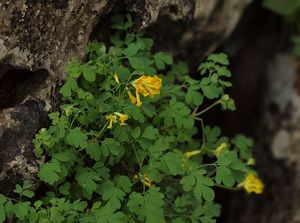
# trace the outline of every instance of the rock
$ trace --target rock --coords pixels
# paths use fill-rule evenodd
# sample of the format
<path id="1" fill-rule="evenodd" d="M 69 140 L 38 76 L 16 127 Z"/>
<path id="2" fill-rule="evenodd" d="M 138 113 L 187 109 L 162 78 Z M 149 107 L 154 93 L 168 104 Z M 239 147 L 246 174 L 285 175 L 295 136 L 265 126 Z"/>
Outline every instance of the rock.
<path id="1" fill-rule="evenodd" d="M 0 36 L 0 60 L 2 64 L 8 64 L 14 67 L 25 68 L 31 70 L 45 69 L 51 74 L 55 76 L 64 74 L 64 65 L 68 63 L 71 57 L 75 55 L 81 59 L 84 55 L 84 49 L 89 39 L 89 35 L 92 31 L 100 15 L 104 13 L 107 5 L 107 1 L 89 0 L 53 0 L 49 1 L 39 0 L 17 0 L 13 1 L 0 2 L 0 23 L 1 27 Z"/>

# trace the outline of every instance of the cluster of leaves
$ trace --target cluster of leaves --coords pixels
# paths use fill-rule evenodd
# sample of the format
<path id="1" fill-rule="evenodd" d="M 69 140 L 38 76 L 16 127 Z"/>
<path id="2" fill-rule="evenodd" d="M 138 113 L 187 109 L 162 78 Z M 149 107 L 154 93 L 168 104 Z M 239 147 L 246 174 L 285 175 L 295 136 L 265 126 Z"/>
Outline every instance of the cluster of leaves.
<path id="1" fill-rule="evenodd" d="M 252 156 L 249 150 L 253 142 L 240 134 L 232 139 L 222 136 L 220 128 L 205 126 L 201 115 L 214 106 L 221 105 L 223 109 L 235 110 L 234 101 L 224 92 L 232 84 L 225 79 L 232 75 L 227 68 L 229 62 L 225 54 L 212 54 L 199 67 L 198 79 L 192 79 L 188 74 L 187 66 L 183 63 L 174 63 L 170 55 L 162 52 L 152 53 L 153 41 L 139 33 L 129 32 L 132 25 L 131 17 L 118 15 L 112 18 L 112 28 L 116 29 L 115 34 L 110 38 L 111 44 L 92 42 L 87 49 L 87 61 L 81 64 L 75 58 L 67 68 L 68 78 L 61 90 L 64 101 L 60 110 L 49 115 L 52 124 L 48 129 L 42 128 L 33 140 L 37 158 L 41 160 L 38 176 L 42 184 L 47 188 L 35 195 L 31 190 L 31 184 L 25 181 L 23 186 L 17 185 L 15 192 L 20 196 L 11 199 L 0 194 L 0 222 L 10 219 L 15 219 L 20 222 L 55 222 L 112 223 L 135 222 L 158 223 L 167 222 L 180 223 L 189 222 L 214 223 L 220 214 L 220 205 L 214 203 L 214 187 L 233 187 L 244 179 L 246 174 L 251 170 L 247 162 Z M 161 94 L 154 97 L 142 97 L 143 105 L 139 107 L 131 103 L 126 92 L 132 81 L 144 74 L 149 75 L 160 74 L 167 71 L 167 75 L 159 75 L 163 80 Z M 118 112 L 129 115 L 126 125 L 113 124 L 113 128 L 109 130 L 106 115 Z M 187 156 L 186 151 L 201 150 L 194 156 Z M 226 145 L 222 150 L 217 150 L 221 144 Z M 114 80 L 115 73 L 119 76 L 119 81 Z M 147 177 L 148 185 L 144 183 Z"/>
<path id="2" fill-rule="evenodd" d="M 284 17 L 288 23 L 292 24 L 294 26 L 295 30 L 295 34 L 293 38 L 292 37 L 293 46 L 293 50 L 294 54 L 298 57 L 300 57 L 300 0 L 283 0 L 285 1 L 279 0 L 264 0 L 263 5 L 267 8 L 280 15 Z"/>

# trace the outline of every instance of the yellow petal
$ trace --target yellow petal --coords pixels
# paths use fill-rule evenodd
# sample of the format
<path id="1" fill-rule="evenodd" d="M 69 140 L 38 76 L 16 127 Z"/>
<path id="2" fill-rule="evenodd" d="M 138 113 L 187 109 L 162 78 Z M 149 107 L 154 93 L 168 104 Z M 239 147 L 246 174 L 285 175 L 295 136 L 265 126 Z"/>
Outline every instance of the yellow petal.
<path id="1" fill-rule="evenodd" d="M 217 147 L 218 148 L 214 150 L 214 154 L 215 154 L 217 158 L 221 152 L 227 148 L 227 144 L 226 143 L 222 143 Z"/>
<path id="2" fill-rule="evenodd" d="M 119 78 L 116 72 L 114 75 L 115 82 L 116 81 L 119 85 L 120 83 Z"/>
<path id="3" fill-rule="evenodd" d="M 136 99 L 132 94 L 130 90 L 127 90 L 128 95 L 132 103 L 135 104 L 136 103 Z"/>
<path id="4" fill-rule="evenodd" d="M 136 89 L 136 104 L 139 108 L 142 104 L 142 103 L 140 99 L 140 95 L 138 91 Z"/>
<path id="5" fill-rule="evenodd" d="M 251 193 L 253 192 L 257 194 L 261 194 L 262 193 L 264 189 L 264 185 L 262 181 L 253 174 L 252 173 L 248 173 L 244 181 L 239 184 L 238 183 L 238 188 L 242 187 L 248 192 L 246 193 Z"/>
<path id="6" fill-rule="evenodd" d="M 197 155 L 201 153 L 201 150 L 192 150 L 194 151 L 189 151 L 184 153 L 184 156 L 188 158 L 191 158 L 189 157 L 193 156 Z"/>

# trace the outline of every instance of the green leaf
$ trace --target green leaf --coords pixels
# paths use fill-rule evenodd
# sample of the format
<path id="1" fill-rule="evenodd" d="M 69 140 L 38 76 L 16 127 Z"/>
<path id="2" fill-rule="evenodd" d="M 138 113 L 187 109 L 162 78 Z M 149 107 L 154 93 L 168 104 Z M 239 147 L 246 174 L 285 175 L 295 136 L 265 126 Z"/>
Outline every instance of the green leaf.
<path id="1" fill-rule="evenodd" d="M 140 42 L 132 42 L 134 43 L 130 43 L 126 49 L 124 50 L 124 54 L 129 57 L 135 56 L 140 49 L 141 47 L 142 46 L 138 43 Z"/>
<path id="2" fill-rule="evenodd" d="M 14 215 L 15 211 L 15 207 L 13 203 L 9 200 L 9 201 L 6 202 L 4 208 L 5 208 L 6 216 L 6 217 L 10 219 Z"/>
<path id="3" fill-rule="evenodd" d="M 197 199 L 201 199 L 202 197 L 207 201 L 211 201 L 214 199 L 215 195 L 214 191 L 211 187 L 215 184 L 214 183 L 209 177 L 205 177 L 203 174 L 206 172 L 202 170 L 197 170 L 199 171 L 193 171 L 191 175 L 185 176 L 180 182 L 183 186 L 184 191 L 189 191 L 193 189 L 194 195 Z"/>
<path id="4" fill-rule="evenodd" d="M 110 39 L 111 43 L 117 47 L 121 47 L 125 44 L 124 43 L 120 38 L 120 35 L 116 34 L 110 37 Z M 117 25 L 120 26 L 123 30 L 123 26 L 121 25 Z"/>
<path id="5" fill-rule="evenodd" d="M 183 177 L 180 182 L 181 185 L 182 183 L 183 189 L 183 190 L 187 192 L 192 190 L 193 186 L 194 186 L 196 181 L 195 182 L 195 177 L 192 175 L 188 175 L 184 177 Z"/>
<path id="6" fill-rule="evenodd" d="M 198 106 L 202 104 L 203 102 L 204 97 L 203 96 L 200 92 L 190 89 L 189 88 L 185 96 L 185 99 L 187 103 L 192 104 Z"/>
<path id="7" fill-rule="evenodd" d="M 23 190 L 30 189 L 32 188 L 32 185 L 30 181 L 26 180 L 23 182 L 23 188 L 22 186 Z"/>
<path id="8" fill-rule="evenodd" d="M 131 192 L 131 189 L 133 185 L 132 184 L 130 180 L 127 176 L 118 176 L 115 178 L 116 186 L 124 191 L 124 192 L 129 193 Z"/>
<path id="9" fill-rule="evenodd" d="M 162 169 L 165 173 L 170 174 L 175 176 L 181 174 L 185 173 L 184 172 L 182 161 L 183 157 L 181 153 L 182 152 L 169 152 L 162 157 L 161 166 Z"/>
<path id="10" fill-rule="evenodd" d="M 100 160 L 101 154 L 101 148 L 99 144 L 95 142 L 90 142 L 86 148 L 85 151 L 86 149 L 87 154 L 89 154 L 91 158 L 95 160 L 96 161 Z"/>
<path id="11" fill-rule="evenodd" d="M 71 130 L 70 131 L 66 138 L 66 140 L 69 145 L 73 145 L 78 148 L 86 148 L 88 145 L 87 141 L 87 137 L 86 133 L 82 132 L 80 128 L 78 127 L 75 128 Z"/>
<path id="12" fill-rule="evenodd" d="M 20 194 L 21 194 L 23 190 L 21 186 L 18 184 L 17 184 L 15 189 L 14 192 Z"/>
<path id="13" fill-rule="evenodd" d="M 161 137 L 157 139 L 156 140 L 154 144 L 153 144 L 149 147 L 149 151 L 151 151 L 151 153 L 161 152 L 164 151 L 169 148 L 170 144 L 168 138 L 166 137 Z M 160 154 L 159 157 L 161 156 Z"/>
<path id="14" fill-rule="evenodd" d="M 20 202 L 16 204 L 15 205 L 15 211 L 16 217 L 20 220 L 25 220 L 26 217 L 31 208 L 30 206 L 30 202 Z"/>
<path id="15" fill-rule="evenodd" d="M 120 212 L 115 212 L 113 208 L 109 205 L 102 207 L 100 202 L 95 202 L 92 208 L 90 215 L 89 215 L 81 220 L 82 223 L 94 223 L 92 222 L 99 223 L 124 223 L 125 221 L 125 217 L 124 213 Z"/>
<path id="16" fill-rule="evenodd" d="M 53 158 L 57 160 L 62 162 L 66 162 L 71 160 L 75 160 L 73 159 L 75 158 L 73 153 L 69 151 L 63 151 L 65 152 L 60 152 L 53 154 Z"/>
<path id="17" fill-rule="evenodd" d="M 71 184 L 69 182 L 65 182 L 63 185 L 59 186 L 59 192 L 64 195 L 66 196 L 70 194 L 70 192 Z"/>
<path id="18" fill-rule="evenodd" d="M 147 126 L 144 131 L 142 135 L 142 137 L 147 139 L 152 140 L 156 139 L 158 134 L 158 129 L 153 127 L 154 126 Z"/>
<path id="19" fill-rule="evenodd" d="M 5 221 L 6 217 L 5 210 L 3 205 L 0 205 L 0 223 L 3 223 Z"/>
<path id="20" fill-rule="evenodd" d="M 107 202 L 107 206 L 108 204 L 112 209 L 114 211 L 120 208 L 121 206 L 121 201 L 123 201 L 126 194 L 121 190 L 118 188 L 116 188 L 113 182 L 109 180 L 107 180 L 101 184 L 99 191 L 102 196 L 102 199 Z"/>
<path id="21" fill-rule="evenodd" d="M 143 37 L 144 38 L 138 37 L 137 40 L 138 41 L 142 43 L 141 45 L 143 46 L 142 49 L 142 50 L 149 51 L 150 51 L 154 44 L 153 40 L 151 38 L 147 38 Z"/>
<path id="22" fill-rule="evenodd" d="M 187 213 L 187 207 L 191 205 L 192 204 L 190 195 L 186 194 L 185 194 L 181 196 L 177 196 L 175 202 L 175 209 L 177 213 Z"/>
<path id="23" fill-rule="evenodd" d="M 117 125 L 119 126 L 114 126 L 116 127 L 112 129 L 111 132 L 112 133 L 114 138 L 118 141 L 122 143 L 123 142 L 127 142 L 129 138 L 129 133 L 130 129 L 129 125 L 123 126 Z"/>
<path id="24" fill-rule="evenodd" d="M 5 202 L 6 204 L 7 199 L 8 201 L 7 197 L 2 194 L 0 194 L 0 205 L 4 205 Z"/>
<path id="25" fill-rule="evenodd" d="M 139 221 L 141 221 L 147 223 L 154 223 L 163 222 L 164 220 L 164 212 L 163 208 L 164 200 L 163 201 L 164 196 L 163 194 L 159 192 L 159 188 L 153 186 L 145 193 L 145 197 L 140 194 L 135 192 L 132 192 L 129 198 L 127 205 L 130 211 L 134 214 L 138 216 Z"/>
<path id="26" fill-rule="evenodd" d="M 202 89 L 204 95 L 209 99 L 211 99 L 218 98 L 222 91 L 222 89 L 213 84 L 209 85 L 201 85 L 201 89 Z"/>
<path id="27" fill-rule="evenodd" d="M 221 66 L 217 66 L 217 65 L 213 67 L 216 69 L 216 70 L 218 74 L 218 75 L 227 77 L 231 77 L 231 72 L 227 67 Z"/>
<path id="28" fill-rule="evenodd" d="M 79 166 L 76 169 L 76 173 L 75 178 L 80 186 L 81 186 L 83 190 L 83 194 L 86 198 L 90 199 L 91 196 L 94 191 L 96 191 L 97 187 L 97 182 L 101 180 L 101 178 L 97 172 L 97 171 L 91 168 L 86 168 Z"/>
<path id="29" fill-rule="evenodd" d="M 215 195 L 214 190 L 210 187 L 214 185 L 213 181 L 208 177 L 204 177 L 201 173 L 202 172 L 197 172 L 195 173 L 194 174 L 195 179 L 196 177 L 197 182 L 194 189 L 194 194 L 197 199 L 201 199 L 202 196 L 206 201 L 211 201 L 214 199 Z"/>
<path id="30" fill-rule="evenodd" d="M 252 156 L 251 150 L 250 150 L 253 146 L 253 140 L 249 138 L 239 134 L 232 140 L 232 143 L 236 146 L 240 153 L 240 157 L 244 159 L 250 159 Z"/>
<path id="31" fill-rule="evenodd" d="M 135 106 L 133 107 L 131 107 L 131 113 L 130 117 L 131 117 L 135 120 L 140 121 L 138 122 L 144 123 L 145 119 L 144 115 L 143 115 L 142 111 L 139 107 Z M 129 114 L 129 112 L 126 112 L 126 114 Z"/>
<path id="32" fill-rule="evenodd" d="M 224 65 L 229 65 L 229 61 L 227 55 L 223 53 L 220 53 L 216 54 L 210 54 L 207 59 L 207 60 L 212 61 L 216 63 L 218 63 Z"/>
<path id="33" fill-rule="evenodd" d="M 89 82 L 94 82 L 96 78 L 96 73 L 91 67 L 89 64 L 83 64 L 82 66 L 82 70 L 83 76 L 85 79 L 86 80 Z"/>
<path id="34" fill-rule="evenodd" d="M 124 150 L 120 143 L 114 139 L 112 138 L 106 138 L 102 143 L 101 149 L 104 156 L 109 156 L 108 151 L 112 154 L 116 156 L 119 156 L 123 154 Z"/>
<path id="35" fill-rule="evenodd" d="M 141 128 L 140 127 L 136 127 L 132 130 L 131 131 L 131 136 L 135 139 L 136 139 L 140 136 L 141 132 Z"/>
<path id="36" fill-rule="evenodd" d="M 80 65 L 80 63 L 79 63 L 77 58 L 72 58 L 71 63 L 67 65 L 66 72 L 72 77 L 76 79 L 80 76 L 81 72 Z"/>
<path id="37" fill-rule="evenodd" d="M 148 74 L 149 75 L 155 74 L 156 72 L 154 68 L 150 66 L 153 64 L 153 61 L 147 57 L 141 56 L 134 56 L 132 57 L 128 57 L 129 62 L 132 67 L 133 68 L 137 70 L 142 71 Z"/>
<path id="38" fill-rule="evenodd" d="M 178 101 L 172 99 L 169 104 L 164 111 L 163 111 L 158 115 L 162 118 L 164 118 L 164 123 L 166 126 L 170 126 L 175 122 L 177 128 L 179 128 L 179 129 L 183 127 L 187 129 L 189 129 L 193 128 L 194 124 L 194 119 L 190 117 L 191 110 L 190 110 L 188 106 L 181 102 L 176 102 Z"/>
<path id="39" fill-rule="evenodd" d="M 34 192 L 29 190 L 24 190 L 22 193 L 22 195 L 26 197 L 31 198 L 34 196 Z"/>
<path id="40" fill-rule="evenodd" d="M 279 0 L 264 0 L 263 2 L 263 6 L 283 16 L 290 16 L 297 12 L 300 8 L 300 0 L 283 0 L 285 1 Z"/>
<path id="41" fill-rule="evenodd" d="M 229 166 L 232 162 L 237 160 L 237 153 L 234 151 L 223 151 L 219 154 L 218 158 L 217 163 L 218 164 L 221 166 Z"/>
<path id="42" fill-rule="evenodd" d="M 59 161 L 51 159 L 53 160 L 50 162 L 45 163 L 41 164 L 39 168 L 39 172 L 38 175 L 41 180 L 52 185 L 60 179 L 59 175 L 61 171 L 61 166 L 59 162 Z"/>
<path id="43" fill-rule="evenodd" d="M 156 67 L 161 70 L 166 68 L 165 64 L 171 65 L 173 62 L 173 57 L 172 59 L 171 55 L 163 53 L 164 52 L 159 52 L 154 55 L 154 59 Z"/>
<path id="44" fill-rule="evenodd" d="M 222 183 L 226 186 L 230 187 L 234 185 L 235 181 L 232 175 L 230 170 L 228 168 L 221 166 L 223 167 L 217 167 L 216 171 L 216 175 L 215 180 L 216 178 L 216 183 L 220 184 Z"/>
<path id="45" fill-rule="evenodd" d="M 78 86 L 75 78 L 69 77 L 68 78 L 66 82 L 60 90 L 60 93 L 66 98 L 71 96 L 72 92 L 72 91 L 76 91 L 78 90 Z"/>
<path id="46" fill-rule="evenodd" d="M 105 47 L 104 43 L 101 43 L 94 41 L 90 42 L 89 41 L 88 45 L 86 49 L 86 53 L 89 54 L 90 54 L 90 56 L 95 54 L 97 57 L 101 57 L 101 56 L 105 55 L 106 51 L 106 45 Z"/>
<path id="47" fill-rule="evenodd" d="M 215 195 L 214 190 L 210 187 L 206 186 L 202 186 L 201 191 L 202 189 L 202 194 L 203 198 L 207 201 L 212 201 L 214 199 Z"/>

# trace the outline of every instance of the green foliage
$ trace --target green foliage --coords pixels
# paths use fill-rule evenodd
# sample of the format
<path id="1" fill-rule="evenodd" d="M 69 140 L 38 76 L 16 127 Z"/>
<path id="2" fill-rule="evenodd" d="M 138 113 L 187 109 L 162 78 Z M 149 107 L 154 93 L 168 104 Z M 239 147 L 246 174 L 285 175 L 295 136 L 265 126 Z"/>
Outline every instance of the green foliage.
<path id="1" fill-rule="evenodd" d="M 212 54 L 199 67 L 199 75 L 194 79 L 189 76 L 186 64 L 182 62 L 175 63 L 171 55 L 163 52 L 152 53 L 153 41 L 139 33 L 129 32 L 132 22 L 130 15 L 117 15 L 112 18 L 112 28 L 116 30 L 110 40 L 111 44 L 92 42 L 87 48 L 87 60 L 81 64 L 75 58 L 67 68 L 68 78 L 60 91 L 63 96 L 63 103 L 60 110 L 48 115 L 52 123 L 48 129 L 40 129 L 33 141 L 37 158 L 41 161 L 39 168 L 38 177 L 46 190 L 35 195 L 29 182 L 25 181 L 22 186 L 16 185 L 17 198 L 8 198 L 0 194 L 0 222 L 10 219 L 15 219 L 19 222 L 59 223 L 63 222 L 106 223 L 141 222 L 152 223 L 173 222 L 214 223 L 220 214 L 220 205 L 214 203 L 215 194 L 214 190 L 216 186 L 233 187 L 244 179 L 250 168 L 246 163 L 251 157 L 252 141 L 242 135 L 238 135 L 232 139 L 221 136 L 221 130 L 217 127 L 205 126 L 201 115 L 217 105 L 224 109 L 235 110 L 234 102 L 224 91 L 232 85 L 228 80 L 232 73 L 228 70 L 229 60 L 225 54 Z M 157 73 L 163 84 L 159 94 L 152 97 L 142 97 L 143 105 L 139 107 L 130 101 L 127 90 L 135 91 L 132 81 L 144 75 L 152 76 Z"/>
<path id="2" fill-rule="evenodd" d="M 284 0 L 286 1 L 278 0 L 265 0 L 263 3 L 264 6 L 279 14 L 283 16 L 292 16 L 299 12 L 300 6 L 300 1 L 298 0 Z"/>

